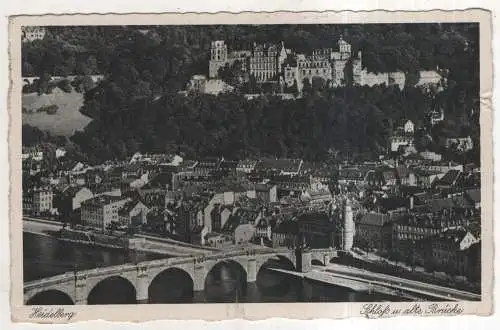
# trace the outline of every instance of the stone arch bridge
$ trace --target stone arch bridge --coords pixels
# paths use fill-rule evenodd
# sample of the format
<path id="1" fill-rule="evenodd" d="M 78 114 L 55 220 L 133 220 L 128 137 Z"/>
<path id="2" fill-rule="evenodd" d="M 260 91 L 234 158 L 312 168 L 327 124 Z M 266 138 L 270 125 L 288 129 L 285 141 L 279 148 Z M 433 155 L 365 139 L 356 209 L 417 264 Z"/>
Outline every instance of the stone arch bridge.
<path id="1" fill-rule="evenodd" d="M 312 264 L 328 264 L 331 259 L 337 255 L 337 251 L 332 248 L 302 251 L 298 253 L 292 250 L 278 250 L 256 251 L 244 250 L 197 257 L 180 257 L 149 261 L 133 264 L 126 264 L 75 272 L 71 272 L 25 283 L 24 288 L 24 304 L 34 303 L 35 298 L 48 292 L 53 292 L 65 296 L 66 300 L 70 299 L 72 304 L 87 304 L 89 295 L 98 284 L 107 279 L 116 278 L 126 281 L 135 289 L 137 303 L 147 303 L 149 298 L 149 286 L 158 275 L 170 269 L 180 270 L 189 276 L 193 285 L 193 291 L 203 291 L 205 287 L 205 281 L 209 272 L 220 262 L 238 264 L 246 276 L 246 282 L 255 282 L 260 268 L 269 260 L 280 259 L 292 264 L 296 270 L 306 272 L 310 270 Z"/>

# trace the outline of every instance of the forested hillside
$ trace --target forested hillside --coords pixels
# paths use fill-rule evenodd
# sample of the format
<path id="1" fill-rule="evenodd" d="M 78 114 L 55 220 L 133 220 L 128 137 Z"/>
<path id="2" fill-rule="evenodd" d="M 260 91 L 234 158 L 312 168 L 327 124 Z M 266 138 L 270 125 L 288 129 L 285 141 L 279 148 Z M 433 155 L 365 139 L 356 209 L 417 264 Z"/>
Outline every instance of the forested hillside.
<path id="1" fill-rule="evenodd" d="M 113 157 L 120 158 L 137 150 L 176 150 L 195 156 L 203 154 L 243 157 L 260 154 L 321 159 L 330 148 L 354 152 L 375 152 L 386 147 L 387 137 L 396 122 L 402 118 L 423 119 L 423 114 L 437 104 L 444 107 L 447 115 L 457 130 L 477 130 L 468 115 L 479 95 L 478 24 L 402 24 L 398 25 L 344 25 L 270 26 L 187 26 L 135 27 L 50 27 L 46 39 L 23 44 L 23 76 L 103 74 L 106 80 L 86 93 L 82 112 L 95 120 L 82 132 L 72 138 L 92 160 L 97 161 Z M 403 71 L 408 73 L 437 68 L 448 73 L 449 87 L 433 100 L 433 96 L 412 88 L 400 91 L 391 87 L 361 88 L 348 87 L 311 93 L 300 100 L 280 100 L 270 97 L 249 101 L 238 95 L 182 97 L 176 94 L 194 73 L 207 73 L 210 42 L 215 39 L 225 39 L 231 49 L 248 49 L 253 42 L 285 42 L 286 47 L 303 53 L 321 47 L 334 47 L 340 33 L 353 47 L 353 51 L 362 50 L 364 67 L 370 72 Z"/>

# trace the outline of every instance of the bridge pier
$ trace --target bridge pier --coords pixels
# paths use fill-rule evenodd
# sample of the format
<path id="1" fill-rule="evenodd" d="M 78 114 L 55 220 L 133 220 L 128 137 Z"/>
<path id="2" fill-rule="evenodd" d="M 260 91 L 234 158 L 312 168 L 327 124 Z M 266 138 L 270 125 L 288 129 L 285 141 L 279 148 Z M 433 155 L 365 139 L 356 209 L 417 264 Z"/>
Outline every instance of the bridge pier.
<path id="1" fill-rule="evenodd" d="M 137 270 L 136 292 L 136 300 L 138 304 L 147 304 L 149 301 L 149 294 L 148 290 L 149 284 L 148 276 L 147 267 L 139 267 Z"/>
<path id="2" fill-rule="evenodd" d="M 312 269 L 312 254 L 310 251 L 298 250 L 297 249 L 296 254 L 297 271 L 302 272 L 310 272 Z"/>
<path id="3" fill-rule="evenodd" d="M 74 301 L 75 305 L 86 305 L 87 303 L 88 294 L 87 289 L 87 277 L 84 275 L 76 275 L 75 278 L 75 297 Z"/>
<path id="4" fill-rule="evenodd" d="M 330 256 L 327 254 L 326 253 L 323 257 L 323 263 L 326 267 L 330 262 Z"/>
<path id="5" fill-rule="evenodd" d="M 257 279 L 257 266 L 256 259 L 254 258 L 250 259 L 248 261 L 247 270 L 248 268 L 247 275 L 247 282 L 252 283 L 250 282 L 255 282 Z"/>
<path id="6" fill-rule="evenodd" d="M 194 268 L 194 274 L 193 278 L 194 280 L 193 287 L 193 291 L 195 292 L 200 291 L 204 291 L 206 274 L 207 272 L 204 264 L 195 263 Z"/>

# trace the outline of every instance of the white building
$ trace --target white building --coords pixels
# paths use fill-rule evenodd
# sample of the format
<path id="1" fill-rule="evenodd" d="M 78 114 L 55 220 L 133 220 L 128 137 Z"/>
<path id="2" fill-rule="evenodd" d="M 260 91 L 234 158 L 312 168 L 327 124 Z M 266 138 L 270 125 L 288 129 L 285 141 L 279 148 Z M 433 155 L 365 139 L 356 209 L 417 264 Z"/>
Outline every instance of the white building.
<path id="1" fill-rule="evenodd" d="M 411 120 L 407 120 L 404 125 L 404 132 L 406 133 L 413 134 L 414 132 L 415 125 L 414 124 Z"/>
<path id="2" fill-rule="evenodd" d="M 43 151 L 40 148 L 36 147 L 23 147 L 22 150 L 22 160 L 26 160 L 29 159 L 36 161 L 42 161 L 44 157 Z"/>
<path id="3" fill-rule="evenodd" d="M 25 27 L 22 27 L 22 41 L 25 42 L 30 42 L 36 40 L 40 40 L 44 38 L 46 33 L 46 31 L 44 27 L 29 26 Z"/>
<path id="4" fill-rule="evenodd" d="M 81 220 L 84 225 L 94 227 L 105 230 L 108 224 L 112 222 L 119 223 L 119 217 L 118 212 L 129 200 L 129 199 L 116 196 L 101 195 L 85 201 L 81 204 Z"/>

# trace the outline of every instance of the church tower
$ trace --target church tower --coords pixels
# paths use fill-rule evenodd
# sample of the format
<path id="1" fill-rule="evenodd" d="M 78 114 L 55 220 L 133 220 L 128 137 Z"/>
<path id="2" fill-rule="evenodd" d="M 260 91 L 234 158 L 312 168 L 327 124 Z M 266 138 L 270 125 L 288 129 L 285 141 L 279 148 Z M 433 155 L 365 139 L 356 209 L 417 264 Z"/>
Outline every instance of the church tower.
<path id="1" fill-rule="evenodd" d="M 342 248 L 344 251 L 348 251 L 352 249 L 353 245 L 355 230 L 355 226 L 353 218 L 353 212 L 350 201 L 346 200 L 344 204 L 344 213 L 343 240 L 343 244 Z"/>

